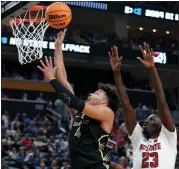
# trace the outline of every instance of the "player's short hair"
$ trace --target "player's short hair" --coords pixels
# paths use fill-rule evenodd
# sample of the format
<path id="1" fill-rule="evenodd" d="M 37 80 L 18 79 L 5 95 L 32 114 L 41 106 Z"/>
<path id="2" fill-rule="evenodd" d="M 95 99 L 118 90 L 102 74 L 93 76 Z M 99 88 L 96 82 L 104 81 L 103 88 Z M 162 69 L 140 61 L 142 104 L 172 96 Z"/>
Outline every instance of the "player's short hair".
<path id="1" fill-rule="evenodd" d="M 114 85 L 108 84 L 98 83 L 98 89 L 99 89 L 103 90 L 106 94 L 108 98 L 109 102 L 108 100 L 108 105 L 114 112 L 115 114 L 117 110 L 118 109 L 120 104 L 119 95 L 118 95 L 116 87 Z"/>

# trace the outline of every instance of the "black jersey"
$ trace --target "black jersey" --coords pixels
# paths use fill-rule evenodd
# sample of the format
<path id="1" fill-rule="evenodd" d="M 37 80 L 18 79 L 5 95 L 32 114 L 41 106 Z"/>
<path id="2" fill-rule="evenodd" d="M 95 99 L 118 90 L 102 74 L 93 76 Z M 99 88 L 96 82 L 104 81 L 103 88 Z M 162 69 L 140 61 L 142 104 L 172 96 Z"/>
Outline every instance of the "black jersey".
<path id="1" fill-rule="evenodd" d="M 74 122 L 73 122 L 70 135 L 69 138 L 69 148 L 71 159 L 71 165 L 72 169 L 107 169 L 112 168 L 108 165 L 110 164 L 109 157 L 110 157 L 108 152 L 107 143 L 109 136 L 109 134 L 103 130 L 100 126 L 100 122 L 85 115 L 81 113 L 77 112 L 75 116 Z"/>

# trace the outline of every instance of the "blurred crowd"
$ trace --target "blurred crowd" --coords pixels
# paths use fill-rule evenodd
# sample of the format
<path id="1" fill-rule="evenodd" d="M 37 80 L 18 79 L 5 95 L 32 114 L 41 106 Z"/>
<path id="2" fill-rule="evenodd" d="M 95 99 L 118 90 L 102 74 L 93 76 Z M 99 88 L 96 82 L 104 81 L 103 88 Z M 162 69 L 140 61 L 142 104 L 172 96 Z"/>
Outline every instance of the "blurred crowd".
<path id="1" fill-rule="evenodd" d="M 2 115 L 1 127 L 2 135 L 1 141 L 2 145 L 2 168 L 5 169 L 66 169 L 70 169 L 70 161 L 68 149 L 68 128 L 63 127 L 60 125 L 56 125 L 53 120 L 49 119 L 47 116 L 43 117 L 39 115 L 33 118 L 24 113 L 22 114 L 16 113 L 13 119 L 9 112 L 5 111 Z M 112 132 L 107 146 L 111 149 L 111 161 L 116 162 L 123 166 L 126 169 L 130 169 L 133 164 L 133 157 L 132 146 L 130 141 L 128 137 L 128 133 L 124 121 L 119 121 L 116 117 L 113 127 Z M 177 125 L 177 132 L 179 137 L 179 131 Z M 176 163 L 176 169 L 177 169 L 179 163 Z M 179 156 L 176 161 L 179 161 Z M 178 143 L 178 149 L 179 147 L 179 141 Z"/>
<path id="2" fill-rule="evenodd" d="M 41 118 L 38 114 L 35 118 L 30 118 L 27 114 L 23 113 L 24 114 L 17 113 L 13 119 L 10 114 L 6 110 L 2 115 L 1 128 L 2 136 L 1 140 L 2 162 L 2 169 L 8 169 L 12 168 L 17 169 L 66 169 L 70 168 L 69 162 L 68 145 L 67 133 L 66 129 L 60 126 L 56 126 L 54 122 L 49 120 L 46 116 Z"/>
<path id="3" fill-rule="evenodd" d="M 53 111 L 52 115 L 47 112 L 45 116 L 41 116 L 38 114 L 34 117 L 30 116 L 23 112 L 19 112 L 14 115 L 15 112 L 9 112 L 5 111 L 2 115 L 1 125 L 2 137 L 2 168 L 5 169 L 70 169 L 70 160 L 68 150 L 68 137 L 70 122 L 68 110 L 64 109 L 64 105 L 60 99 L 56 98 L 56 100 L 52 101 L 45 97 L 43 93 L 39 93 L 39 96 L 34 97 L 33 100 L 40 103 L 47 102 L 47 108 Z M 123 166 L 126 169 L 130 169 L 133 164 L 133 158 L 132 146 L 130 141 L 128 137 L 128 133 L 124 121 L 121 120 L 122 108 L 119 108 L 116 115 L 111 135 L 107 146 L 111 149 L 111 161 L 116 162 Z M 135 112 L 140 111 L 147 114 L 147 112 L 151 113 L 155 113 L 155 111 L 152 107 L 139 103 L 135 108 Z M 33 99 L 28 95 L 28 91 L 27 93 L 20 94 L 17 99 L 27 102 Z M 25 79 L 23 77 L 14 72 L 10 77 L 19 80 Z M 2 99 L 7 100 L 13 97 L 9 97 L 7 93 L 2 90 Z M 179 164 L 176 162 L 176 169 L 179 169 Z M 35 80 L 37 80 L 35 73 L 32 73 Z M 85 97 L 84 95 L 81 95 L 81 99 Z M 179 133 L 177 125 L 177 131 L 179 135 Z M 179 157 L 178 157 L 176 161 L 179 161 Z M 4 77 L 3 71 L 2 76 Z M 178 144 L 179 147 L 179 141 Z"/>
<path id="4" fill-rule="evenodd" d="M 21 112 L 16 114 L 12 116 L 12 112 L 5 111 L 2 115 L 1 127 L 2 135 L 2 167 L 5 169 L 70 169 L 70 161 L 68 149 L 68 138 L 70 122 L 69 116 L 67 110 L 62 109 L 63 105 L 62 101 L 57 98 L 54 102 L 49 101 L 48 108 L 52 110 L 61 117 L 55 116 L 53 114 L 50 116 L 47 112 L 46 116 L 40 116 L 38 113 L 34 118 L 25 113 Z M 133 162 L 133 154 L 132 147 L 128 134 L 125 123 L 120 119 L 120 115 L 122 112 L 122 108 L 119 109 L 116 115 L 111 135 L 108 143 L 111 153 L 111 161 L 116 162 L 123 166 L 126 169 L 131 169 Z M 149 111 L 155 114 L 155 110 L 150 107 L 143 105 L 140 102 L 136 108 L 135 106 L 135 111 Z M 48 101 L 41 92 L 35 100 L 38 102 L 43 102 Z M 29 99 L 27 93 L 23 93 L 21 100 L 24 101 L 28 101 Z M 2 92 L 2 99 L 8 99 L 8 95 L 4 92 Z M 179 163 L 179 153 L 176 162 L 176 168 L 174 169 L 179 169 Z M 178 125 L 176 125 L 177 129 L 178 139 L 179 139 L 179 134 Z M 178 149 L 179 147 L 179 140 L 178 141 Z M 140 123 L 142 126 L 142 121 Z"/>

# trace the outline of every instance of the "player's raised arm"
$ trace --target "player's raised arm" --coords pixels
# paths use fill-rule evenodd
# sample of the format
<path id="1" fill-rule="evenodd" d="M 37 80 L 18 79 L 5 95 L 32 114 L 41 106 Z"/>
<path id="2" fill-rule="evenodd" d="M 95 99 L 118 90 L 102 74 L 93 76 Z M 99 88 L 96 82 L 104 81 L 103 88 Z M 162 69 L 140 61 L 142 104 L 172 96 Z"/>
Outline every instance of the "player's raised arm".
<path id="1" fill-rule="evenodd" d="M 111 121 L 112 118 L 114 118 L 114 114 L 112 110 L 106 106 L 95 105 L 91 105 L 90 103 L 85 102 L 82 100 L 78 98 L 71 92 L 66 88 L 55 78 L 56 74 L 57 67 L 53 68 L 53 65 L 51 57 L 50 58 L 49 62 L 47 58 L 45 58 L 45 64 L 42 60 L 41 63 L 42 67 L 38 66 L 38 69 L 43 72 L 44 75 L 46 80 L 48 80 L 52 86 L 56 91 L 59 97 L 64 103 L 64 104 L 70 108 L 71 108 L 83 113 L 88 116 L 92 118 L 102 122 Z"/>
<path id="2" fill-rule="evenodd" d="M 67 29 L 64 29 L 64 31 L 57 34 L 57 37 L 55 43 L 55 54 L 54 52 L 55 56 L 54 61 L 55 66 L 57 66 L 58 67 L 56 76 L 59 81 L 69 90 L 73 93 L 74 93 L 72 86 L 70 84 L 67 79 L 67 75 L 64 63 L 63 53 L 62 50 L 62 46 L 63 42 Z"/>
<path id="3" fill-rule="evenodd" d="M 55 50 L 54 54 L 55 56 L 54 60 L 54 64 L 58 67 L 56 71 L 56 77 L 59 82 L 70 91 L 74 94 L 73 88 L 72 87 L 68 81 L 67 79 L 67 75 L 64 63 L 63 53 L 62 50 L 62 46 L 64 38 L 66 33 L 66 29 L 64 29 L 64 31 L 57 34 L 57 37 L 55 43 Z M 74 117 L 75 110 L 71 109 L 67 109 L 69 110 L 71 114 L 71 118 L 75 118 Z"/>
<path id="4" fill-rule="evenodd" d="M 124 112 L 124 117 L 127 128 L 130 135 L 132 134 L 134 129 L 136 125 L 136 120 L 134 111 L 131 105 L 130 104 L 129 99 L 124 86 L 123 83 L 121 75 L 120 67 L 121 65 L 122 57 L 119 57 L 118 54 L 118 48 L 114 46 L 114 47 L 111 48 L 111 52 L 109 52 L 111 66 L 113 71 L 114 71 L 114 75 L 117 91 L 118 91 Z"/>
<path id="5" fill-rule="evenodd" d="M 156 96 L 157 100 L 157 104 L 158 110 L 159 111 L 161 120 L 164 126 L 171 132 L 175 130 L 175 126 L 173 121 L 172 118 L 171 114 L 169 110 L 168 104 L 167 104 L 165 96 L 161 82 L 156 68 L 154 62 L 153 50 L 152 50 L 148 44 L 144 43 L 144 50 L 140 45 L 139 47 L 143 55 L 143 59 L 139 57 L 136 58 L 143 64 L 146 69 L 148 69 L 150 75 L 152 80 L 155 91 Z"/>

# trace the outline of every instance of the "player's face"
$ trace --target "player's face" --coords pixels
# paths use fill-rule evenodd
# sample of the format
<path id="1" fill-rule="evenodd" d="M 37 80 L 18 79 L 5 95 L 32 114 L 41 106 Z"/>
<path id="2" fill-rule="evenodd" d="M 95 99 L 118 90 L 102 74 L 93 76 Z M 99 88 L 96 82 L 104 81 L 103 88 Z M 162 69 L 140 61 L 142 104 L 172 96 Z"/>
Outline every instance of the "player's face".
<path id="1" fill-rule="evenodd" d="M 156 115 L 152 115 L 148 117 L 145 121 L 143 125 L 143 130 L 144 134 L 148 135 L 150 137 L 154 135 L 155 135 L 160 132 L 160 130 L 159 132 L 161 126 L 161 122 L 160 118 Z"/>
<path id="2" fill-rule="evenodd" d="M 103 90 L 99 89 L 101 90 L 97 90 L 96 92 L 89 94 L 89 95 L 86 101 L 87 102 L 94 105 L 98 105 L 103 104 L 107 105 L 108 101 L 108 99 L 106 94 Z"/>

